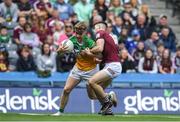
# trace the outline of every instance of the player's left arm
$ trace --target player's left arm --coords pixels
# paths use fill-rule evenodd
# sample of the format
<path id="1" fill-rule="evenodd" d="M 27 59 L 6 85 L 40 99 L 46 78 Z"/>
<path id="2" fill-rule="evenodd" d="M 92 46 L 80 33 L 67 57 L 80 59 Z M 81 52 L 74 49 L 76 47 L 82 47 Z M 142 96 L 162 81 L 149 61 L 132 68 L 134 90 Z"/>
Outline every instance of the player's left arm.
<path id="1" fill-rule="evenodd" d="M 100 54 L 98 51 L 97 53 L 95 52 L 96 53 L 91 52 L 92 49 L 95 50 L 99 48 L 98 46 L 97 48 L 97 45 L 94 40 L 89 39 L 88 42 L 88 49 L 87 47 L 84 51 L 88 56 L 92 57 L 101 58 Z"/>

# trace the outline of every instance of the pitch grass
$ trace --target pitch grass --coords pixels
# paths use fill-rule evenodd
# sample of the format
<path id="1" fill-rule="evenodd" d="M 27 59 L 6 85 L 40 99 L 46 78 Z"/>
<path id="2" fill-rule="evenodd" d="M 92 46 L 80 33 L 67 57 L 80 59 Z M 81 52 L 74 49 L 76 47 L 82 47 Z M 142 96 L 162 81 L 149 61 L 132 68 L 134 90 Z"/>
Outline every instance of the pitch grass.
<path id="1" fill-rule="evenodd" d="M 147 122 L 156 121 L 178 121 L 180 122 L 180 116 L 178 115 L 121 115 L 107 116 L 103 116 L 95 114 L 65 114 L 61 116 L 56 117 L 58 116 L 42 115 L 33 115 L 15 114 L 4 114 L 0 113 L 0 122 L 3 121 L 24 121 L 22 122 L 29 121 L 86 121 L 84 122 L 91 121 L 125 121 L 123 122 L 128 121 L 134 122 L 136 121 L 140 122 L 149 121 Z"/>

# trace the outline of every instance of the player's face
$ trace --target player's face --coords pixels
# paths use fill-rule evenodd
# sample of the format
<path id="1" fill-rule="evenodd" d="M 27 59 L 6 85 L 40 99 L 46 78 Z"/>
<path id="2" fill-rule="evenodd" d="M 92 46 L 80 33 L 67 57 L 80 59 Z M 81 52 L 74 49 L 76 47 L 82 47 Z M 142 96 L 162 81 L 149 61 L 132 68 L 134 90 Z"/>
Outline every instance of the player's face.
<path id="1" fill-rule="evenodd" d="M 86 31 L 80 28 L 75 28 L 76 37 L 78 38 L 82 38 L 82 36 L 84 36 L 86 32 Z"/>
<path id="2" fill-rule="evenodd" d="M 97 24 L 94 26 L 94 30 L 96 34 L 101 28 L 100 24 Z"/>
<path id="3" fill-rule="evenodd" d="M 76 33 L 76 37 L 80 39 L 84 36 L 86 32 L 85 31 L 81 33 Z"/>

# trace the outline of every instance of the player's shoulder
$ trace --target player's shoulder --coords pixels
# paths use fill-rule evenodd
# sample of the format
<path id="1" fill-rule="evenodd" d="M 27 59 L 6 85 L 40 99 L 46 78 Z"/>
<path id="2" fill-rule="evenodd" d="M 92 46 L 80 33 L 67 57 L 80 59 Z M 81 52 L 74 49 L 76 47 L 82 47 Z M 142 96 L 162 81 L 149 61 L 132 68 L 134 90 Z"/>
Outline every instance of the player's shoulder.
<path id="1" fill-rule="evenodd" d="M 101 30 L 96 33 L 96 38 L 101 38 L 106 32 Z"/>

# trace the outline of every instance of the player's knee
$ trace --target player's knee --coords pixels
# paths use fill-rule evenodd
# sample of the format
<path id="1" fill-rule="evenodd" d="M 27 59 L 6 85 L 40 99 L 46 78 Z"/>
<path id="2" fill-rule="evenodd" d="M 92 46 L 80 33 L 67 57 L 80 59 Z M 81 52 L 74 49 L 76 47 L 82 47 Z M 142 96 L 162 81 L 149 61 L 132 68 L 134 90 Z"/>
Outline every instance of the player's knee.
<path id="1" fill-rule="evenodd" d="M 67 87 L 65 87 L 63 91 L 64 94 L 69 94 L 71 91 L 71 89 Z"/>
<path id="2" fill-rule="evenodd" d="M 88 82 L 88 84 L 91 88 L 94 84 L 93 80 L 94 81 L 91 77 Z"/>

